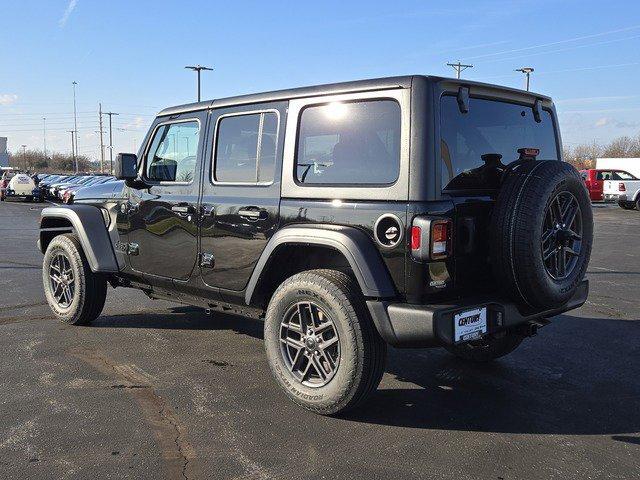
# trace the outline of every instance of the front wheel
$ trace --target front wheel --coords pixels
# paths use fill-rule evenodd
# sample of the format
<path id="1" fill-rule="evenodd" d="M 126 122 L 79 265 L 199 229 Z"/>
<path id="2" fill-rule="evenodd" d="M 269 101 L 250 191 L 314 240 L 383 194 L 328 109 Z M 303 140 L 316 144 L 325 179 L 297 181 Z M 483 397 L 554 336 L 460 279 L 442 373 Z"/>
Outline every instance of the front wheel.
<path id="1" fill-rule="evenodd" d="M 266 353 L 274 377 L 292 401 L 314 412 L 325 415 L 336 414 L 354 408 L 365 400 L 377 387 L 383 374 L 386 355 L 386 345 L 375 328 L 357 284 L 347 274 L 332 270 L 311 270 L 294 275 L 278 287 L 269 304 L 266 314 L 264 330 Z"/>
<path id="2" fill-rule="evenodd" d="M 92 272 L 89 266 L 77 236 L 73 234 L 64 234 L 54 238 L 49 245 L 45 253 L 43 264 L 43 283 L 46 300 L 54 314 L 63 322 L 74 325 L 84 325 L 89 323 L 100 315 L 106 299 L 107 282 L 103 275 Z"/>

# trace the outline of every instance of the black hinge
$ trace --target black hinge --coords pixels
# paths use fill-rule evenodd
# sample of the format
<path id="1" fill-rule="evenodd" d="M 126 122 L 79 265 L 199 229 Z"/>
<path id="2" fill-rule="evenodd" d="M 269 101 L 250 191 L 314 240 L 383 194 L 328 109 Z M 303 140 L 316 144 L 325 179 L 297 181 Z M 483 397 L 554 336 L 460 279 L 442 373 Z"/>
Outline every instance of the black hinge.
<path id="1" fill-rule="evenodd" d="M 207 268 L 213 268 L 215 264 L 215 258 L 213 254 L 211 253 L 201 253 L 200 256 L 200 267 Z"/>

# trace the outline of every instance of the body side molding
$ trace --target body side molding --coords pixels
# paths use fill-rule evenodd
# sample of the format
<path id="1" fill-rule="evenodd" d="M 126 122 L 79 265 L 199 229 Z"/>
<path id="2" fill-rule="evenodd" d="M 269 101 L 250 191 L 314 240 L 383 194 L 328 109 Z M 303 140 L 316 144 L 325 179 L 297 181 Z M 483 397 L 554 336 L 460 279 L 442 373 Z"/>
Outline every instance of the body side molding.
<path id="1" fill-rule="evenodd" d="M 99 208 L 88 205 L 71 205 L 64 207 L 47 207 L 42 210 L 40 224 L 40 239 L 38 243 L 42 253 L 47 249 L 43 240 L 47 232 L 64 229 L 57 227 L 55 222 L 49 222 L 48 219 L 62 218 L 70 222 L 73 232 L 77 235 L 82 246 L 92 272 L 106 272 L 115 273 L 119 270 L 112 244 Z"/>
<path id="2" fill-rule="evenodd" d="M 283 228 L 275 233 L 266 246 L 259 259 L 247 285 L 245 293 L 245 302 L 250 305 L 255 291 L 264 270 L 276 249 L 286 244 L 309 245 L 318 245 L 332 248 L 340 252 L 347 260 L 365 297 L 387 298 L 394 297 L 396 293 L 393 283 L 382 259 L 372 240 L 363 232 L 353 227 L 313 224 L 315 225 L 299 225 Z"/>

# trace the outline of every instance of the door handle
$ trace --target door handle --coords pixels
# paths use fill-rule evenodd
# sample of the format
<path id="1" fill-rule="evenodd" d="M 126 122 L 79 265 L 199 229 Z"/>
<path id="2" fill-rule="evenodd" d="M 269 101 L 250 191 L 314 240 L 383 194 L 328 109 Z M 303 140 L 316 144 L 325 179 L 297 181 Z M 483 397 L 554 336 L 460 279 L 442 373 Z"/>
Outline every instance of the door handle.
<path id="1" fill-rule="evenodd" d="M 238 214 L 243 217 L 256 220 L 263 220 L 268 217 L 268 213 L 265 209 L 261 209 L 257 207 L 245 207 L 238 210 Z"/>
<path id="2" fill-rule="evenodd" d="M 171 208 L 172 211 L 176 213 L 185 215 L 187 214 L 191 214 L 195 213 L 195 207 L 191 205 L 173 205 Z"/>

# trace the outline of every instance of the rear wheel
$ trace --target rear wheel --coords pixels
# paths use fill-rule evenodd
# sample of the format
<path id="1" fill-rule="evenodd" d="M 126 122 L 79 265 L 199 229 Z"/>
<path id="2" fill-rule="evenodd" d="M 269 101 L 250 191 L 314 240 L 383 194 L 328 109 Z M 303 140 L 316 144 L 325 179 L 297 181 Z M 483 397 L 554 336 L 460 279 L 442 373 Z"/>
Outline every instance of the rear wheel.
<path id="1" fill-rule="evenodd" d="M 504 332 L 501 334 L 487 337 L 475 342 L 470 342 L 458 345 L 445 346 L 445 349 L 457 357 L 467 361 L 476 362 L 487 362 L 504 356 L 515 350 L 522 342 L 524 338 L 520 335 Z"/>
<path id="2" fill-rule="evenodd" d="M 84 325 L 89 323 L 100 315 L 106 299 L 107 282 L 104 276 L 91 271 L 79 241 L 75 235 L 70 234 L 56 236 L 49 245 L 46 251 L 43 263 L 43 283 L 46 299 L 53 313 L 63 322 L 75 325 Z"/>
<path id="3" fill-rule="evenodd" d="M 292 401 L 314 412 L 327 415 L 340 413 L 358 406 L 377 388 L 383 374 L 386 351 L 386 345 L 375 328 L 357 285 L 347 274 L 332 270 L 311 270 L 294 275 L 281 284 L 273 295 L 267 310 L 264 330 L 266 353 L 274 377 Z"/>

